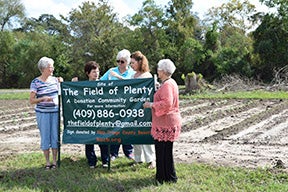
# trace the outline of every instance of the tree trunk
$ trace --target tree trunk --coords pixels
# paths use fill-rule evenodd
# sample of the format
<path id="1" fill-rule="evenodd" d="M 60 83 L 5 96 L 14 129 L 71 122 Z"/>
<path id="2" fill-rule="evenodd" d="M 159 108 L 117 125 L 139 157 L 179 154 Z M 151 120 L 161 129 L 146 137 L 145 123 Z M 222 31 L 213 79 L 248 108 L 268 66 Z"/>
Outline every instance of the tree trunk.
<path id="1" fill-rule="evenodd" d="M 191 92 L 193 90 L 198 90 L 200 87 L 197 80 L 198 79 L 196 74 L 194 73 L 190 73 L 192 74 L 188 74 L 185 78 L 185 92 Z"/>

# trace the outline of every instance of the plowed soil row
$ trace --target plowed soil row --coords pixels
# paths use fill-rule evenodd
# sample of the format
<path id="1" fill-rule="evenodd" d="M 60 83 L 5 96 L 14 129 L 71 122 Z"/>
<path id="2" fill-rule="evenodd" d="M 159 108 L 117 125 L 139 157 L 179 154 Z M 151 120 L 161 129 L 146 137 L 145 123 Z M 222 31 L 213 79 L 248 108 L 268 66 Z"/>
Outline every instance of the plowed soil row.
<path id="1" fill-rule="evenodd" d="M 174 157 L 176 162 L 184 162 L 188 163 L 197 162 L 201 162 L 226 166 L 235 166 L 252 168 L 261 167 L 273 167 L 280 162 L 284 163 L 281 168 L 286 170 L 285 165 L 288 160 L 288 101 L 284 100 L 237 100 L 233 99 L 227 100 L 206 100 L 196 99 L 194 100 L 181 100 L 180 105 L 181 113 L 183 120 L 182 132 L 179 140 L 174 145 Z M 39 151 L 39 135 L 36 123 L 33 107 L 29 105 L 28 101 L 18 100 L 0 101 L 0 159 L 6 158 L 21 153 L 26 153 Z M 61 152 L 73 155 L 84 155 L 84 150 L 83 145 L 71 144 L 61 145 Z"/>

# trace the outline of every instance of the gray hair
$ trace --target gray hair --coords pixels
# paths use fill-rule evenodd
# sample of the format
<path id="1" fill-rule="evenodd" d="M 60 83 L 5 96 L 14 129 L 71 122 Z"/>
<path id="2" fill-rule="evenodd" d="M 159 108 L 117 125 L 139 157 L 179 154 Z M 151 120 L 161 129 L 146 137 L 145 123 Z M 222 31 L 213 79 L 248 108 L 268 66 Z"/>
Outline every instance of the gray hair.
<path id="1" fill-rule="evenodd" d="M 131 54 L 129 50 L 125 49 L 124 49 L 120 51 L 119 51 L 116 58 L 118 60 L 122 58 L 123 58 L 128 62 L 126 63 L 130 64 L 130 60 L 131 60 L 130 56 Z"/>
<path id="2" fill-rule="evenodd" d="M 38 68 L 40 71 L 41 72 L 50 65 L 54 65 L 54 60 L 50 58 L 46 57 L 42 57 L 38 62 Z"/>
<path id="3" fill-rule="evenodd" d="M 158 69 L 161 70 L 162 70 L 170 76 L 175 72 L 176 68 L 173 62 L 169 59 L 163 59 L 159 61 L 158 64 Z"/>

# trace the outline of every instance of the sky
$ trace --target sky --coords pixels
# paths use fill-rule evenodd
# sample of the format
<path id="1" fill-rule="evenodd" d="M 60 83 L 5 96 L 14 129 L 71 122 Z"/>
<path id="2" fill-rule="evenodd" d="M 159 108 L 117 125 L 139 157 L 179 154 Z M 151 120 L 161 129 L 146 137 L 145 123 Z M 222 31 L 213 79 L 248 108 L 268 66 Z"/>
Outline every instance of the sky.
<path id="1" fill-rule="evenodd" d="M 84 2 L 89 0 L 21 0 L 26 10 L 26 16 L 29 17 L 39 18 L 40 14 L 50 14 L 54 15 L 58 20 L 60 14 L 67 16 L 70 11 L 79 7 Z M 121 18 L 127 15 L 132 15 L 138 11 L 142 6 L 143 0 L 109 0 L 109 4 L 114 8 L 114 12 L 118 13 L 120 19 Z M 217 7 L 224 3 L 230 0 L 193 0 L 194 4 L 192 10 L 193 12 L 197 12 L 199 17 L 202 18 L 204 14 L 209 9 L 213 7 Z M 258 0 L 250 0 L 250 3 L 256 5 L 258 11 L 267 11 L 267 7 L 260 4 Z M 154 0 L 157 5 L 163 6 L 168 4 L 169 0 Z M 88 1 L 97 3 L 97 0 L 90 0 Z"/>

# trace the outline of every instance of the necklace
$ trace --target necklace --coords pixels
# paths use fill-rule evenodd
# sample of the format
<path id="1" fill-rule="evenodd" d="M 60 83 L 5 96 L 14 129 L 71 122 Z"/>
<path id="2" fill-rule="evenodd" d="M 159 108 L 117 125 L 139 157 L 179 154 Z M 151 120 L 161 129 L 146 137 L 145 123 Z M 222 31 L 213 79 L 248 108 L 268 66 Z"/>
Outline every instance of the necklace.
<path id="1" fill-rule="evenodd" d="M 165 84 L 163 83 L 170 79 L 170 77 L 162 81 L 162 84 Z"/>

